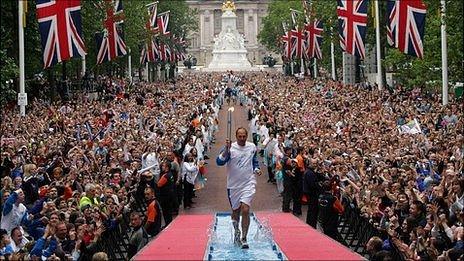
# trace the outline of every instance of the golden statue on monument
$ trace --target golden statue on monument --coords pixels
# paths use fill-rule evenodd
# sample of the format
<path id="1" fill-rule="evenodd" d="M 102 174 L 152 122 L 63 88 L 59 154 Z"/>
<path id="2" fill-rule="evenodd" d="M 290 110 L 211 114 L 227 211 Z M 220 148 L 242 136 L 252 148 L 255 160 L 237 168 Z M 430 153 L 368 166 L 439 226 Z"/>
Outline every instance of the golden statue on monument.
<path id="1" fill-rule="evenodd" d="M 227 2 L 223 2 L 222 9 L 221 7 L 222 12 L 225 12 L 229 10 L 233 12 L 235 12 L 236 8 L 234 2 L 230 0 L 225 1 Z"/>

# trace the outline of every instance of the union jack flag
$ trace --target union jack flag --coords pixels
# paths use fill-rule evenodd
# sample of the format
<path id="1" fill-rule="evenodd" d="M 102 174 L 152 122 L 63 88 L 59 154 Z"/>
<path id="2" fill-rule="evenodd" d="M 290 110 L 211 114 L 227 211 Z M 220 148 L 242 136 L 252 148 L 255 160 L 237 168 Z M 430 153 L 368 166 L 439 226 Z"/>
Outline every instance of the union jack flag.
<path id="1" fill-rule="evenodd" d="M 184 37 L 176 37 L 174 38 L 176 53 L 177 59 L 178 61 L 182 61 L 186 59 L 186 55 L 185 48 L 187 47 L 187 43 L 184 39 Z"/>
<path id="2" fill-rule="evenodd" d="M 158 44 L 156 41 L 152 40 L 151 43 L 147 44 L 147 61 L 151 62 L 155 62 L 159 60 L 160 56 L 160 53 Z"/>
<path id="3" fill-rule="evenodd" d="M 62 61 L 68 60 L 72 57 L 81 57 L 86 55 L 86 49 L 82 37 L 82 28 L 80 10 L 81 9 L 80 0 L 69 0 L 65 1 L 49 0 L 36 0 L 36 10 L 40 33 L 43 53 L 43 57 L 44 69 Z"/>
<path id="4" fill-rule="evenodd" d="M 294 41 L 295 50 L 294 50 L 296 58 L 301 58 L 304 53 L 305 48 L 304 43 L 304 34 L 303 30 L 294 29 L 292 30 L 291 31 L 291 36 Z"/>
<path id="5" fill-rule="evenodd" d="M 186 53 L 184 51 L 180 50 L 178 50 L 177 53 L 177 60 L 180 61 L 184 61 L 187 57 Z"/>
<path id="6" fill-rule="evenodd" d="M 140 60 L 139 60 L 141 65 L 144 65 L 147 61 L 147 57 L 146 46 L 139 46 L 140 52 Z"/>
<path id="7" fill-rule="evenodd" d="M 159 46 L 156 40 L 152 40 L 148 43 L 144 44 L 142 49 L 141 52 L 140 62 L 141 64 L 145 64 L 145 62 L 156 62 L 160 60 L 160 53 Z"/>
<path id="8" fill-rule="evenodd" d="M 148 6 L 148 12 L 149 18 L 146 24 L 146 29 L 155 33 L 157 33 L 158 30 L 157 25 L 157 3 L 159 2 L 154 2 Z"/>
<path id="9" fill-rule="evenodd" d="M 169 57 L 169 61 L 174 63 L 178 61 L 178 52 L 176 48 L 174 47 L 171 48 L 171 53 Z"/>
<path id="10" fill-rule="evenodd" d="M 175 40 L 176 44 L 180 47 L 182 48 L 186 48 L 188 46 L 187 41 L 185 41 L 184 37 L 179 37 L 177 38 L 176 36 Z"/>
<path id="11" fill-rule="evenodd" d="M 117 57 L 127 55 L 127 48 L 123 38 L 122 29 L 120 25 L 123 21 L 124 16 L 123 11 L 122 0 L 105 0 L 106 4 L 106 17 L 103 23 L 105 28 L 104 32 L 100 32 L 95 35 L 96 39 L 98 52 L 97 55 L 97 64 L 113 60 Z"/>
<path id="12" fill-rule="evenodd" d="M 314 22 L 308 23 L 305 24 L 306 42 L 306 56 L 310 58 L 313 58 L 322 59 L 322 55 L 321 48 L 323 37 L 322 35 L 323 31 L 323 23 L 321 20 L 315 19 L 314 18 Z"/>
<path id="13" fill-rule="evenodd" d="M 157 17 L 156 27 L 153 29 L 157 32 L 162 33 L 160 34 L 166 36 L 170 35 L 170 31 L 168 31 L 168 28 L 170 11 L 169 11 L 159 14 Z"/>
<path id="14" fill-rule="evenodd" d="M 427 9 L 422 0 L 395 1 L 389 0 L 387 4 L 388 19 L 387 24 L 387 38 L 390 45 L 400 50 L 401 52 L 421 58 L 423 58 L 423 43 L 425 24 L 426 13 Z"/>
<path id="15" fill-rule="evenodd" d="M 338 3 L 337 10 L 339 25 L 340 44 L 343 51 L 361 58 L 364 59 L 365 55 L 365 46 L 364 42 L 367 29 L 367 16 L 368 0 L 337 0 Z"/>
<path id="16" fill-rule="evenodd" d="M 159 48 L 160 60 L 165 62 L 167 61 L 171 61 L 171 50 L 170 46 L 164 43 L 160 43 L 159 46 Z"/>
<path id="17" fill-rule="evenodd" d="M 283 43 L 284 50 L 282 55 L 288 59 L 291 59 L 293 55 L 295 49 L 293 44 L 291 31 L 287 31 L 281 38 L 281 40 Z"/>

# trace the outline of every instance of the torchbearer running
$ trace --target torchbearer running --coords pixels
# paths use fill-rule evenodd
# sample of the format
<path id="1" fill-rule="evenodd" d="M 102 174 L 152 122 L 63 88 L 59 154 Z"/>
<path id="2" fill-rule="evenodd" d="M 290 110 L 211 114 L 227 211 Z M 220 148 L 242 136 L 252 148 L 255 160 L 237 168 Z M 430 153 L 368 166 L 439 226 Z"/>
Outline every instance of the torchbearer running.
<path id="1" fill-rule="evenodd" d="M 232 220 L 235 232 L 234 235 L 234 242 L 239 245 L 244 249 L 249 248 L 247 241 L 247 236 L 250 220 L 250 207 L 255 193 L 256 179 L 255 173 L 258 177 L 261 173 L 257 157 L 257 151 L 256 146 L 252 143 L 247 141 L 248 133 L 245 128 L 240 127 L 236 131 L 236 142 L 231 143 L 230 136 L 226 141 L 226 146 L 216 159 L 216 163 L 220 166 L 227 164 L 227 187 L 228 197 L 232 210 Z M 242 231 L 239 230 L 240 213 L 242 217 Z"/>

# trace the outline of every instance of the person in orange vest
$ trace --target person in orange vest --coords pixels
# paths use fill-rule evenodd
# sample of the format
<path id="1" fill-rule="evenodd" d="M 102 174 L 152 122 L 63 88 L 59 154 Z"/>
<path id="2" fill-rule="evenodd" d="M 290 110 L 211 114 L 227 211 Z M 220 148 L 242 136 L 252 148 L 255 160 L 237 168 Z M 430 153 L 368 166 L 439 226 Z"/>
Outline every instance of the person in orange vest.
<path id="1" fill-rule="evenodd" d="M 156 236 L 161 230 L 161 208 L 159 203 L 157 199 L 156 198 L 154 189 L 150 187 L 146 187 L 148 188 L 145 188 L 144 194 L 148 204 L 147 211 L 147 219 L 145 223 L 145 229 L 150 236 Z"/>

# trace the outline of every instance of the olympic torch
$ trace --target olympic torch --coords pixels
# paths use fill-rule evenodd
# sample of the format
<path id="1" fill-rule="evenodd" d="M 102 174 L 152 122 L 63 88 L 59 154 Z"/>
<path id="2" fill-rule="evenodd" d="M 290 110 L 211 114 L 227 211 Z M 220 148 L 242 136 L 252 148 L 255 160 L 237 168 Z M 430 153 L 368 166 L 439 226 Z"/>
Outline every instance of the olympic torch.
<path id="1" fill-rule="evenodd" d="M 227 128 L 227 139 L 231 142 L 232 125 L 232 112 L 234 111 L 234 107 L 230 107 L 228 110 Z"/>

